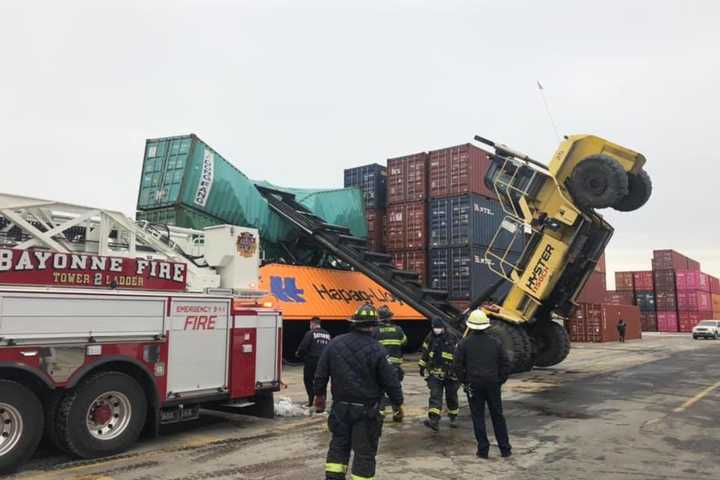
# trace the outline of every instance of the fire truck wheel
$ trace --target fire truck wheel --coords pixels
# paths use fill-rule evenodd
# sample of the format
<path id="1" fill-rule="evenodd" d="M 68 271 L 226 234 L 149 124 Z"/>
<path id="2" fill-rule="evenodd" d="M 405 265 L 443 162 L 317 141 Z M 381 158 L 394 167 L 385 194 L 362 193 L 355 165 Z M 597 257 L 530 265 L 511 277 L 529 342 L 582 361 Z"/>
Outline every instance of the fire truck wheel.
<path id="1" fill-rule="evenodd" d="M 532 337 L 536 347 L 535 366 L 545 367 L 552 366 L 562 362 L 568 355 L 570 351 L 570 341 L 567 333 L 564 327 L 553 321 L 543 321 L 535 325 L 532 332 Z"/>
<path id="2" fill-rule="evenodd" d="M 146 422 L 147 402 L 143 390 L 133 378 L 125 374 L 117 372 L 102 372 L 85 380 L 72 391 L 66 394 L 59 406 L 56 425 L 58 436 L 67 451 L 81 458 L 92 458 L 116 454 L 129 448 L 138 438 Z"/>
<path id="3" fill-rule="evenodd" d="M 42 404 L 36 395 L 30 390 L 18 383 L 10 381 L 2 380 L 0 384 L 0 473 L 9 473 L 26 461 L 34 454 L 43 434 L 43 415 Z"/>
<path id="4" fill-rule="evenodd" d="M 260 393 L 257 393 L 254 399 L 254 403 L 252 406 L 248 407 L 246 412 L 250 415 L 262 418 L 274 418 L 274 397 L 272 392 L 264 392 Z"/>
<path id="5" fill-rule="evenodd" d="M 533 365 L 533 358 L 532 343 L 528 333 L 524 326 L 511 324 L 497 319 L 491 319 L 492 327 L 487 331 L 492 335 L 496 337 L 502 344 L 508 354 L 511 364 L 511 373 L 518 373 L 531 370 Z"/>
<path id="6" fill-rule="evenodd" d="M 55 391 L 50 393 L 44 404 L 45 418 L 45 438 L 52 445 L 65 453 L 70 453 L 67 449 L 65 443 L 58 433 L 57 424 L 57 415 L 64 396 L 64 392 L 59 391 Z"/>

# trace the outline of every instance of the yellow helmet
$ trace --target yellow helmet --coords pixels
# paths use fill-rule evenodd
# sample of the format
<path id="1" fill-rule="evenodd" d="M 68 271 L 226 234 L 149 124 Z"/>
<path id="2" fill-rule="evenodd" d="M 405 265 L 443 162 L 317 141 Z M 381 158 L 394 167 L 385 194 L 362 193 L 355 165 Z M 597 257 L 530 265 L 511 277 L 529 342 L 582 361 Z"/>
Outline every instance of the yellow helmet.
<path id="1" fill-rule="evenodd" d="M 468 317 L 466 324 L 469 329 L 476 330 L 484 330 L 491 327 L 490 320 L 486 313 L 480 309 L 477 309 L 472 311 Z"/>

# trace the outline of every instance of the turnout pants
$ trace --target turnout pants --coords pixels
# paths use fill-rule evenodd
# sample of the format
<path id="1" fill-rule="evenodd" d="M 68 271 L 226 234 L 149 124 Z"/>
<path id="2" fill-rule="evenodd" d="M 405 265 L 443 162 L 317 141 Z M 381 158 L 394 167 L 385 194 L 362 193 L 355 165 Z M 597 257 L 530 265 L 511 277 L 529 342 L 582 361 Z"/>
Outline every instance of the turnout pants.
<path id="1" fill-rule="evenodd" d="M 382 398 L 381 405 L 381 413 L 386 416 L 386 412 L 387 408 L 390 404 L 389 398 L 386 393 Z M 404 371 L 400 365 L 394 365 L 398 379 L 402 383 L 404 376 Z"/>
<path id="2" fill-rule="evenodd" d="M 460 385 L 458 381 L 446 378 L 440 378 L 434 375 L 430 375 L 426 381 L 430 391 L 428 410 L 428 415 L 431 420 L 435 421 L 439 420 L 442 411 L 443 399 L 443 393 L 444 391 L 448 412 L 448 416 L 452 418 L 456 417 L 459 413 L 458 390 Z"/>
<path id="3" fill-rule="evenodd" d="M 317 367 L 318 362 L 319 358 L 306 358 L 304 362 L 303 374 L 303 378 L 304 384 L 308 398 L 308 403 L 311 407 L 314 400 L 314 378 Z"/>
<path id="4" fill-rule="evenodd" d="M 478 452 L 487 453 L 489 449 L 489 442 L 487 436 L 485 418 L 485 405 L 487 404 L 489 409 L 495 435 L 499 447 L 502 452 L 507 452 L 511 451 L 506 422 L 503 412 L 501 394 L 501 383 L 493 383 L 482 385 L 472 385 L 468 392 L 468 399 L 472 415 L 475 436 L 478 444 Z"/>
<path id="5" fill-rule="evenodd" d="M 383 421 L 379 411 L 378 403 L 369 406 L 361 404 L 338 401 L 334 402 L 328 420 L 328 425 L 332 435 L 326 462 L 326 480 L 345 480 L 351 451 L 355 452 L 351 471 L 353 480 L 370 480 L 374 479 L 376 464 L 376 457 Z"/>

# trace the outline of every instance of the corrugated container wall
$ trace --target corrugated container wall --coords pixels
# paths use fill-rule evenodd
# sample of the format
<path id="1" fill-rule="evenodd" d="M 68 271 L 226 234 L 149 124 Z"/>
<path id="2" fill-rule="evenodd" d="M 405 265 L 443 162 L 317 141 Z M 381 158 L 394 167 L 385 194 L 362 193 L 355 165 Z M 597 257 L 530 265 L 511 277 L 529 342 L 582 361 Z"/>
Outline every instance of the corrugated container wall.
<path id="1" fill-rule="evenodd" d="M 362 191 L 366 209 L 384 209 L 386 205 L 387 187 L 387 176 L 386 167 L 376 163 L 363 166 L 346 169 L 344 171 L 344 187 L 358 187 Z"/>
<path id="2" fill-rule="evenodd" d="M 657 323 L 657 316 L 656 312 L 645 312 L 641 311 L 641 325 L 642 331 L 655 332 L 658 330 Z"/>
<path id="3" fill-rule="evenodd" d="M 676 286 L 677 290 L 697 290 L 710 292 L 710 280 L 709 276 L 698 271 L 686 271 L 684 272 L 676 272 Z"/>
<path id="4" fill-rule="evenodd" d="M 605 342 L 618 340 L 617 323 L 621 318 L 627 323 L 626 332 L 626 339 L 630 340 L 641 338 L 641 328 L 640 311 L 636 306 L 581 303 L 568 320 L 567 328 L 573 342 Z"/>
<path id="5" fill-rule="evenodd" d="M 712 310 L 714 314 L 717 319 L 720 319 L 720 294 L 711 294 Z"/>
<path id="6" fill-rule="evenodd" d="M 701 266 L 700 262 L 697 261 L 689 258 L 687 258 L 687 267 L 688 271 L 699 271 L 701 270 Z"/>
<path id="7" fill-rule="evenodd" d="M 633 273 L 633 278 L 634 290 L 641 291 L 650 291 L 654 290 L 654 280 L 652 271 L 637 271 Z"/>
<path id="8" fill-rule="evenodd" d="M 499 202 L 495 200 L 475 194 L 436 199 L 431 199 L 428 213 L 429 219 L 429 244 L 431 248 L 442 247 L 477 245 L 488 246 L 495 236 L 505 215 Z M 512 240 L 512 236 L 503 229 L 494 245 L 496 249 L 506 249 Z M 522 251 L 524 242 L 515 240 L 512 244 L 512 251 Z"/>
<path id="9" fill-rule="evenodd" d="M 686 271 L 688 268 L 688 261 L 687 257 L 673 250 L 653 250 L 652 266 L 652 270 L 667 270 Z"/>
<path id="10" fill-rule="evenodd" d="M 471 144 L 465 144 L 429 152 L 429 166 L 428 170 L 430 194 L 430 198 L 441 198 L 460 195 L 468 193 L 473 193 L 495 198 L 495 192 L 488 189 L 484 182 L 486 173 L 490 165 L 490 161 L 487 153 Z"/>
<path id="11" fill-rule="evenodd" d="M 368 226 L 368 246 L 371 251 L 380 252 L 384 252 L 385 224 L 384 226 L 385 213 L 384 209 L 368 209 L 366 211 Z"/>
<path id="12" fill-rule="evenodd" d="M 712 298 L 709 292 L 694 290 L 678 290 L 677 295 L 677 304 L 679 312 L 692 311 L 696 312 L 703 311 L 712 311 Z"/>
<path id="13" fill-rule="evenodd" d="M 392 252 L 392 262 L 394 267 L 400 270 L 412 271 L 418 273 L 420 277 L 420 283 L 423 285 L 427 285 L 426 281 L 427 275 L 427 255 L 425 250 L 415 250 L 413 251 Z"/>
<path id="14" fill-rule="evenodd" d="M 634 287 L 634 272 L 615 272 L 615 290 L 620 291 L 628 291 L 632 292 L 635 288 Z"/>
<path id="15" fill-rule="evenodd" d="M 428 156 L 425 152 L 411 155 L 389 159 L 387 161 L 387 201 L 388 205 L 409 202 L 425 201 L 427 197 L 427 164 Z"/>
<path id="16" fill-rule="evenodd" d="M 606 283 L 606 274 L 599 272 L 592 272 L 583 288 L 576 298 L 576 302 L 581 303 L 597 303 L 599 304 L 603 302 L 607 294 Z"/>
<path id="17" fill-rule="evenodd" d="M 414 202 L 389 205 L 387 211 L 387 239 L 385 247 L 389 251 L 396 251 L 425 249 L 427 242 L 427 232 L 426 209 L 425 202 Z"/>
<path id="18" fill-rule="evenodd" d="M 678 332 L 678 316 L 677 312 L 673 311 L 663 311 L 657 310 L 657 325 L 658 331 L 663 332 Z"/>
<path id="19" fill-rule="evenodd" d="M 634 297 L 633 292 L 629 291 L 607 291 L 603 302 L 600 303 L 605 303 L 615 305 L 634 305 Z"/>
<path id="20" fill-rule="evenodd" d="M 675 270 L 654 270 L 654 278 L 655 290 L 658 291 L 674 292 L 676 290 L 675 277 Z"/>
<path id="21" fill-rule="evenodd" d="M 428 283 L 429 287 L 448 291 L 451 299 L 473 300 L 487 287 L 503 279 L 490 269 L 493 264 L 492 260 L 485 259 L 485 249 L 477 247 L 452 247 L 450 248 L 435 248 L 430 250 L 429 258 Z M 495 300 L 499 301 L 506 295 L 510 288 L 510 283 L 505 281 L 494 295 Z M 511 254 L 509 260 L 513 262 L 517 261 L 519 254 L 515 255 Z"/>
<path id="22" fill-rule="evenodd" d="M 640 308 L 641 312 L 656 312 L 655 296 L 655 292 L 651 290 L 652 291 L 635 291 L 634 298 L 635 296 L 634 303 Z"/>
<path id="23" fill-rule="evenodd" d="M 716 278 L 717 277 L 710 276 L 710 290 L 712 294 L 720 294 L 720 279 Z"/>

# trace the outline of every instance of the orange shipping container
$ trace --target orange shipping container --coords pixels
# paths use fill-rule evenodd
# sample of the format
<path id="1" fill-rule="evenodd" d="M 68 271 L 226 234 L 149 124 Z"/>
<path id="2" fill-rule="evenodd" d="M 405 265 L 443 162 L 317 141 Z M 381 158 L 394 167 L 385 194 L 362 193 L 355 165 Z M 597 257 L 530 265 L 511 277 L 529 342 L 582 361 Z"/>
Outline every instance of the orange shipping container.
<path id="1" fill-rule="evenodd" d="M 284 320 L 307 320 L 315 316 L 323 320 L 344 320 L 350 317 L 361 304 L 368 302 L 378 306 L 385 304 L 389 306 L 397 320 L 425 320 L 422 315 L 361 273 L 281 264 L 268 264 L 260 268 L 260 289 L 270 293 L 262 302 L 271 302 L 282 311 Z"/>
<path id="2" fill-rule="evenodd" d="M 712 294 L 711 297 L 712 304 L 712 308 L 713 312 L 716 317 L 720 317 L 720 294 Z"/>

